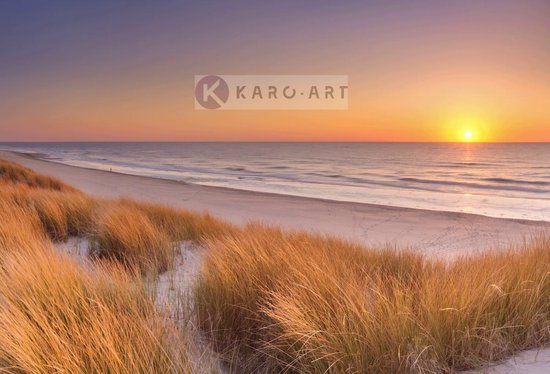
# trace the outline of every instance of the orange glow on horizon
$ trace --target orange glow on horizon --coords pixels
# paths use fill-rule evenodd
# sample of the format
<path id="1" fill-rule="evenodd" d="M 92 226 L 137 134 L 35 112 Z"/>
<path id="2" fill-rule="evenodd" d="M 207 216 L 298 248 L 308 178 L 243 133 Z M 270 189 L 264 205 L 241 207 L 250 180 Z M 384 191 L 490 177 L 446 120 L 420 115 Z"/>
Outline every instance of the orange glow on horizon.
<path id="1" fill-rule="evenodd" d="M 69 7 L 61 3 L 50 7 L 36 7 L 10 2 L 18 11 L 6 12 L 7 29 L 22 30 L 7 34 L 0 62 L 0 74 L 4 72 L 0 92 L 0 141 L 224 141 L 487 142 L 550 142 L 550 3 L 542 1 L 538 6 L 521 2 L 433 2 L 417 9 L 409 4 L 359 3 L 346 7 L 320 6 L 315 17 L 304 23 L 310 12 L 310 6 L 296 4 L 294 12 L 286 2 L 258 3 L 238 6 L 225 5 L 222 12 L 213 12 L 210 2 L 174 2 L 149 8 L 119 4 L 110 6 L 97 2 Z M 349 77 L 349 110 L 246 110 L 198 111 L 194 109 L 194 79 L 195 74 L 345 75 Z M 211 23 L 211 13 L 220 19 Z"/>

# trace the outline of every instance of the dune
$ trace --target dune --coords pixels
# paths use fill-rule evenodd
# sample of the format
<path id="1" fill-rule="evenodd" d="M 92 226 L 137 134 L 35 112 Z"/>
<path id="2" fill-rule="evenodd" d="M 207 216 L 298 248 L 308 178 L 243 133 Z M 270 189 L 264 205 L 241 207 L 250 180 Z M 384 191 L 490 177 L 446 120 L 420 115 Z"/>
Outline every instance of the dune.
<path id="1" fill-rule="evenodd" d="M 473 215 L 387 207 L 373 205 L 336 202 L 190 185 L 182 183 L 78 168 L 36 159 L 23 155 L 0 152 L 0 157 L 29 167 L 42 174 L 50 175 L 96 197 L 131 197 L 141 200 L 194 210 L 212 212 L 234 223 L 240 224 L 253 220 L 311 232 L 334 235 L 363 244 L 389 243 L 393 246 L 411 248 L 410 258 L 404 262 L 413 266 L 402 274 L 403 290 L 407 289 L 407 274 L 416 277 L 415 264 L 421 265 L 415 258 L 414 250 L 428 258 L 459 264 L 459 273 L 467 272 L 477 267 L 476 258 L 453 261 L 458 258 L 501 246 L 505 249 L 518 244 L 532 236 L 547 232 L 550 223 L 490 218 Z M 163 235 L 175 235 L 165 240 L 184 241 L 182 234 L 190 239 L 204 235 L 203 231 L 194 232 L 186 229 L 182 233 L 173 230 L 178 226 L 166 221 L 166 217 L 176 217 L 156 206 L 140 204 L 129 200 L 108 202 L 102 215 L 94 217 L 97 229 L 117 218 L 127 217 L 152 224 L 150 235 L 138 235 L 144 243 L 132 241 L 136 236 L 108 238 L 110 244 L 105 247 L 120 245 L 123 252 L 131 247 L 147 249 Z M 177 258 L 167 257 L 167 263 L 159 260 L 129 264 L 151 267 L 162 273 L 169 267 L 168 272 L 161 274 L 158 283 L 158 302 L 170 304 L 172 299 L 196 282 L 198 265 L 206 253 L 218 247 L 232 246 L 231 237 L 215 239 L 215 233 L 202 249 L 182 247 Z M 527 350 L 502 362 L 467 373 L 521 373 L 537 374 L 550 371 L 550 349 Z M 288 254 L 297 253 L 296 249 L 309 250 L 323 250 L 331 256 L 315 259 L 321 264 L 328 258 L 332 259 L 332 248 L 342 247 L 343 253 L 359 259 L 355 247 L 317 237 L 296 235 L 285 239 L 275 232 L 265 231 L 265 250 L 269 249 L 269 242 L 275 239 L 292 246 L 302 242 Z M 87 243 L 70 241 L 56 246 L 60 251 L 83 259 L 92 248 Z M 478 257 L 491 271 L 499 267 L 499 261 L 508 258 L 519 264 L 518 257 L 503 253 L 504 257 Z M 249 242 L 252 250 L 261 237 L 248 237 L 239 233 L 234 239 L 245 249 Z M 54 240 L 65 240 L 70 233 L 59 233 L 54 225 L 47 234 Z M 107 233 L 117 232 L 116 227 L 127 227 L 119 219 L 105 229 Z M 379 258 L 371 251 L 362 261 L 385 261 L 385 253 Z M 202 218 L 193 215 L 193 230 L 201 230 Z M 452 275 L 454 270 L 434 267 L 435 273 Z M 275 293 L 276 298 L 283 308 L 289 299 Z M 273 310 L 271 316 L 284 322 L 285 315 Z M 479 367 L 479 363 L 466 361 L 462 367 Z M 508 351 L 512 353 L 538 345 L 532 344 Z M 344 260 L 326 262 L 328 269 L 333 267 L 332 262 L 346 265 Z M 218 227 L 218 221 L 207 221 L 210 229 Z M 259 225 L 250 232 L 259 235 L 263 230 Z M 496 293 L 491 296 L 498 298 L 500 288 L 492 284 Z M 533 305 L 542 303 L 541 298 L 532 298 Z M 358 225 L 356 221 L 371 222 L 370 226 Z M 502 278 L 511 280 L 508 286 L 519 285 L 512 278 Z M 544 262 L 536 260 L 538 272 Z M 443 282 L 440 286 L 453 288 L 452 284 Z M 488 354 L 489 361 L 501 356 Z M 296 294 L 305 302 L 309 296 Z M 123 254 L 121 261 L 133 260 Z M 388 259 L 397 259 L 390 250 Z M 293 286 L 287 290 L 292 295 L 296 290 Z M 513 268 L 508 260 L 505 267 L 509 270 Z M 210 257 L 210 267 L 217 262 Z M 390 264 L 388 269 L 401 271 Z M 526 275 L 529 268 L 524 268 L 521 274 Z M 320 282 L 326 277 L 319 272 Z M 430 278 L 438 285 L 437 276 Z M 341 280 L 338 272 L 334 282 Z M 224 262 L 222 257 L 219 264 L 225 268 Z M 155 253 L 164 253 L 160 247 Z M 433 296 L 439 294 L 436 286 Z M 295 258 L 300 261 L 306 254 Z M 189 218 L 182 212 L 184 221 Z M 170 268 L 169 263 L 174 263 L 175 268 Z M 310 252 L 311 258 L 315 258 L 314 252 Z M 539 292 L 535 286 L 532 292 Z M 515 276 L 512 270 L 508 275 Z"/>

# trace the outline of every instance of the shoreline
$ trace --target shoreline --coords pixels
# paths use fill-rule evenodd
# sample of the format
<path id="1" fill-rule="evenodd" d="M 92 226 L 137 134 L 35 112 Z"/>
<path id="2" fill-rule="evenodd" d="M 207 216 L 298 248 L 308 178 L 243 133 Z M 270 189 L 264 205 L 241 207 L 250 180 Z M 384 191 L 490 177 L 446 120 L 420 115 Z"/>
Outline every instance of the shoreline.
<path id="1" fill-rule="evenodd" d="M 203 185 L 179 180 L 119 172 L 80 166 L 71 165 L 41 156 L 48 156 L 47 154 L 37 153 L 29 153 L 0 149 L 0 158 L 3 157 L 2 153 L 10 153 L 25 158 L 80 169 L 118 175 L 171 182 L 187 186 L 192 186 L 223 191 L 231 191 L 237 193 L 246 193 L 273 196 L 277 196 L 311 200 L 330 203 L 354 204 L 389 209 L 406 210 L 422 212 L 428 212 L 450 214 L 455 214 L 461 216 L 471 216 L 510 221 L 527 224 L 532 223 L 546 225 L 550 226 L 550 220 L 542 220 L 507 217 L 500 217 L 475 213 L 460 212 L 449 210 L 442 210 L 428 209 L 371 203 L 361 202 L 346 200 L 334 200 L 326 198 L 304 196 L 272 192 L 268 192 L 235 188 L 226 186 Z"/>
<path id="2" fill-rule="evenodd" d="M 110 198 L 128 197 L 201 212 L 205 211 L 236 224 L 244 224 L 253 221 L 279 226 L 285 229 L 306 231 L 337 236 L 355 242 L 372 246 L 389 245 L 415 249 L 427 255 L 448 259 L 497 247 L 506 248 L 519 244 L 537 235 L 550 232 L 550 222 L 519 219 L 497 218 L 467 213 L 427 210 L 321 199 L 192 184 L 178 181 L 77 167 L 42 159 L 28 154 L 10 151 L 0 151 L 0 157 L 26 166 L 38 172 L 56 177 L 91 195 Z"/>
<path id="3" fill-rule="evenodd" d="M 499 162 L 489 159 L 471 164 L 453 156 L 447 162 L 427 161 L 434 164 L 428 168 L 423 162 L 415 167 L 413 162 L 405 169 L 389 167 L 389 173 L 379 171 L 379 163 L 369 161 L 360 173 L 357 164 L 350 170 L 338 168 L 337 173 L 318 165 L 309 156 L 294 167 L 291 160 L 283 157 L 284 163 L 269 161 L 250 161 L 234 159 L 235 155 L 225 146 L 218 150 L 193 143 L 173 143 L 179 147 L 163 150 L 144 146 L 139 143 L 122 143 L 114 148 L 108 143 L 66 143 L 61 143 L 58 148 L 54 142 L 37 147 L 17 147 L 0 144 L 0 149 L 18 152 L 22 155 L 71 166 L 174 181 L 205 186 L 301 197 L 332 201 L 388 206 L 421 210 L 475 214 L 489 217 L 533 221 L 550 221 L 550 204 L 544 193 L 550 193 L 545 186 L 550 185 L 537 175 L 522 175 L 512 167 L 510 178 L 501 178 Z M 209 161 L 213 150 L 220 152 L 228 152 L 229 158 L 222 160 L 215 157 Z M 252 148 L 244 150 L 245 154 L 259 151 L 256 143 L 252 143 Z M 142 159 L 137 150 L 153 154 Z M 183 152 L 174 160 L 171 155 L 174 151 Z M 134 160 L 125 155 L 125 150 L 133 154 Z M 335 155 L 335 161 L 337 165 L 342 161 Z M 287 150 L 291 153 L 297 151 L 292 147 Z M 179 145 L 189 144 L 180 150 Z M 202 152 L 209 156 L 201 157 Z M 487 169 L 494 162 L 492 169 Z"/>

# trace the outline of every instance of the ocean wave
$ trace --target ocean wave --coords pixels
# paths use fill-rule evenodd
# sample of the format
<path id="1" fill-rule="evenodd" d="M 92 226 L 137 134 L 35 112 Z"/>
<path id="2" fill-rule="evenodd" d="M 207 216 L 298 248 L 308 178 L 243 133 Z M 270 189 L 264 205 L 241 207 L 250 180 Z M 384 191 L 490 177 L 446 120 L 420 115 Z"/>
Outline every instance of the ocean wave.
<path id="1" fill-rule="evenodd" d="M 453 181 L 449 180 L 444 181 L 442 180 L 426 179 L 410 177 L 399 178 L 400 181 L 417 183 L 424 184 L 441 185 L 462 187 L 482 189 L 500 190 L 517 191 L 535 193 L 550 193 L 550 189 L 543 189 L 523 187 L 504 185 L 496 185 L 479 183 L 471 182 Z"/>
<path id="2" fill-rule="evenodd" d="M 438 163 L 437 166 L 445 168 L 482 168 L 487 167 L 485 168 L 495 167 L 496 165 L 491 163 L 477 162 L 451 162 L 449 163 L 445 162 L 441 162 L 443 163 Z"/>
<path id="3" fill-rule="evenodd" d="M 483 180 L 496 183 L 501 183 L 522 184 L 533 185 L 546 186 L 550 186 L 550 182 L 543 181 L 521 180 L 512 179 L 506 178 L 484 178 Z"/>
<path id="4" fill-rule="evenodd" d="M 247 171 L 247 169 L 243 167 L 226 167 L 223 169 L 230 171 L 236 171 L 238 172 Z"/>
<path id="5" fill-rule="evenodd" d="M 286 169 L 290 169 L 290 167 L 281 165 L 272 165 L 274 166 L 269 166 L 266 168 L 271 169 L 281 170 Z"/>

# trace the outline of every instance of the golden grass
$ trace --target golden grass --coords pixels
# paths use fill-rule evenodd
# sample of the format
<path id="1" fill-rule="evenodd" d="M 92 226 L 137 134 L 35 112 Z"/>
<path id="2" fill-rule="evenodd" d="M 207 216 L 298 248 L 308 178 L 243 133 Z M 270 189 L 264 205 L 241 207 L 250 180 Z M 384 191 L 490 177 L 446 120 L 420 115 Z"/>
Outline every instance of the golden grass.
<path id="1" fill-rule="evenodd" d="M 58 220 L 65 233 L 84 232 L 70 227 L 84 228 L 89 216 L 83 222 L 79 206 L 89 201 L 71 191 L 32 189 L 23 185 L 15 186 L 0 182 L 0 372 L 27 373 L 61 372 L 68 373 L 143 373 L 147 372 L 180 373 L 191 373 L 186 343 L 177 328 L 155 309 L 155 301 L 141 280 L 123 268 L 112 264 L 79 265 L 71 258 L 59 255 L 55 252 L 47 235 L 53 236 L 49 226 L 43 224 L 45 218 Z M 65 197 L 76 197 L 72 201 Z M 49 210 L 43 207 L 50 204 Z"/>
<path id="2" fill-rule="evenodd" d="M 41 219 L 46 230 L 54 240 L 58 239 L 63 240 L 70 236 L 86 236 L 89 232 L 92 222 L 92 215 L 95 203 L 92 199 L 80 193 L 60 192 L 51 192 L 42 191 L 38 192 L 34 192 L 34 205 Z M 53 219 L 57 216 L 59 218 Z"/>
<path id="3" fill-rule="evenodd" d="M 19 206 L 0 192 L 0 257 L 13 250 L 24 251 L 24 252 L 33 251 L 37 242 L 46 242 L 46 236 L 44 235 L 41 223 L 36 213 L 27 207 Z"/>
<path id="4" fill-rule="evenodd" d="M 175 244 L 184 240 L 192 240 L 196 241 L 228 231 L 233 226 L 205 214 L 195 214 L 182 210 L 154 204 L 140 203 L 129 199 L 113 200 L 101 200 L 93 199 L 71 187 L 61 184 L 56 188 L 51 188 L 56 182 L 40 175 L 13 163 L 1 161 L 5 169 L 11 171 L 4 175 L 12 177 L 0 180 L 0 196 L 6 204 L 34 212 L 47 236 L 55 241 L 65 241 L 71 236 L 91 238 L 93 255 L 99 258 L 107 258 L 116 260 L 143 273 L 156 273 L 165 271 L 173 261 Z"/>
<path id="5" fill-rule="evenodd" d="M 242 372 L 381 373 L 445 373 L 477 367 L 509 356 L 519 351 L 550 344 L 550 239 L 540 239 L 515 251 L 491 252 L 446 263 L 429 260 L 413 252 L 391 248 L 371 249 L 336 239 L 251 225 L 242 230 L 210 216 L 131 200 L 96 200 L 68 187 L 53 188 L 38 175 L 11 165 L 12 171 L 3 173 L 0 187 L 0 365 L 7 371 L 37 372 L 50 371 L 81 372 L 155 372 L 188 371 L 187 356 L 172 327 L 155 310 L 153 301 L 144 291 L 139 280 L 127 273 L 155 274 L 171 267 L 176 243 L 187 239 L 209 247 L 193 294 L 198 322 L 218 352 L 229 352 L 227 359 Z M 74 235 L 91 239 L 93 257 L 121 262 L 125 267 L 85 269 L 52 252 L 49 240 L 63 240 Z"/>
<path id="6" fill-rule="evenodd" d="M 54 241 L 65 241 L 71 236 L 91 238 L 93 255 L 99 258 L 107 258 L 116 260 L 143 273 L 156 273 L 165 271 L 173 261 L 175 244 L 185 240 L 198 241 L 221 234 L 233 229 L 231 225 L 206 214 L 197 214 L 156 204 L 141 203 L 130 199 L 110 200 L 100 200 L 91 198 L 73 188 L 53 179 L 35 173 L 31 170 L 10 162 L 0 160 L 0 164 L 5 172 L 0 175 L 0 197 L 4 202 L 24 210 L 33 210 L 38 218 L 46 235 Z"/>
<path id="7" fill-rule="evenodd" d="M 128 208 L 141 212 L 146 215 L 153 224 L 168 235 L 172 240 L 177 241 L 191 240 L 192 241 L 201 241 L 207 238 L 225 234 L 235 227 L 208 214 L 199 214 L 180 209 L 176 209 L 166 206 L 158 204 L 139 202 L 126 198 L 120 200 L 120 204 Z"/>
<path id="8" fill-rule="evenodd" d="M 8 187 L 1 188 L 0 194 L 23 208 L 33 209 L 38 216 L 45 232 L 53 241 L 64 241 L 70 236 L 84 236 L 88 234 L 92 223 L 92 214 L 94 207 L 94 200 L 79 192 L 69 192 L 55 191 L 44 189 L 34 189 L 23 186 Z"/>
<path id="9" fill-rule="evenodd" d="M 38 248 L 34 253 L 14 252 L 2 260 L 2 268 L 0 272 L 0 295 L 2 307 L 0 311 L 0 365 L 5 371 L 34 373 L 41 372 L 92 373 L 188 372 L 185 346 L 177 340 L 177 335 L 156 311 L 153 302 L 139 282 L 122 270 L 114 268 L 104 269 L 100 268 L 86 269 L 75 264 L 71 259 L 59 256 L 47 248 Z"/>
<path id="10" fill-rule="evenodd" d="M 4 201 L 3 206 L 7 203 L 14 204 L 25 210 L 31 209 L 36 212 L 47 235 L 54 241 L 64 241 L 70 236 L 84 236 L 91 225 L 91 215 L 93 208 L 93 200 L 74 188 L 54 178 L 38 174 L 31 170 L 11 162 L 0 160 L 0 197 Z"/>
<path id="11" fill-rule="evenodd" d="M 209 250 L 195 290 L 199 319 L 204 330 L 208 331 L 219 352 L 237 350 L 245 371 L 259 371 L 383 373 L 438 373 L 478 367 L 488 362 L 498 360 L 521 350 L 550 343 L 550 241 L 542 240 L 517 252 L 491 253 L 481 256 L 462 259 L 450 265 L 429 261 L 411 252 L 399 252 L 392 249 L 370 250 L 337 240 L 302 234 L 290 234 L 257 226 L 208 242 Z"/>
<path id="12" fill-rule="evenodd" d="M 118 203 L 110 203 L 104 207 L 96 222 L 91 244 L 91 256 L 118 261 L 132 269 L 136 269 L 143 274 L 148 272 L 159 273 L 165 271 L 173 262 L 175 251 L 174 245 L 166 232 L 152 223 L 148 216 L 138 209 Z"/>
<path id="13" fill-rule="evenodd" d="M 430 344 L 430 349 L 426 353 L 426 359 L 439 360 L 452 367 L 459 369 L 475 367 L 487 362 L 501 359 L 518 351 L 550 343 L 550 239 L 539 239 L 519 250 L 499 253 L 492 252 L 459 260 L 443 269 L 434 272 L 425 279 L 418 298 L 420 302 L 419 323 L 428 338 L 426 344 Z"/>
<path id="14" fill-rule="evenodd" d="M 0 183 L 21 184 L 31 187 L 42 188 L 60 191 L 75 191 L 75 188 L 69 186 L 57 179 L 51 177 L 38 174 L 32 170 L 12 162 L 7 161 L 0 159 Z"/>
<path id="15" fill-rule="evenodd" d="M 103 201 L 99 212 L 94 219 L 94 230 L 91 236 L 92 243 L 91 254 L 96 257 L 113 259 L 139 271 L 143 274 L 150 273 L 160 273 L 166 271 L 173 262 L 179 242 L 186 240 L 200 241 L 206 238 L 215 236 L 233 229 L 231 225 L 205 214 L 196 214 L 156 204 L 140 203 L 130 199 L 123 199 L 116 201 Z"/>

